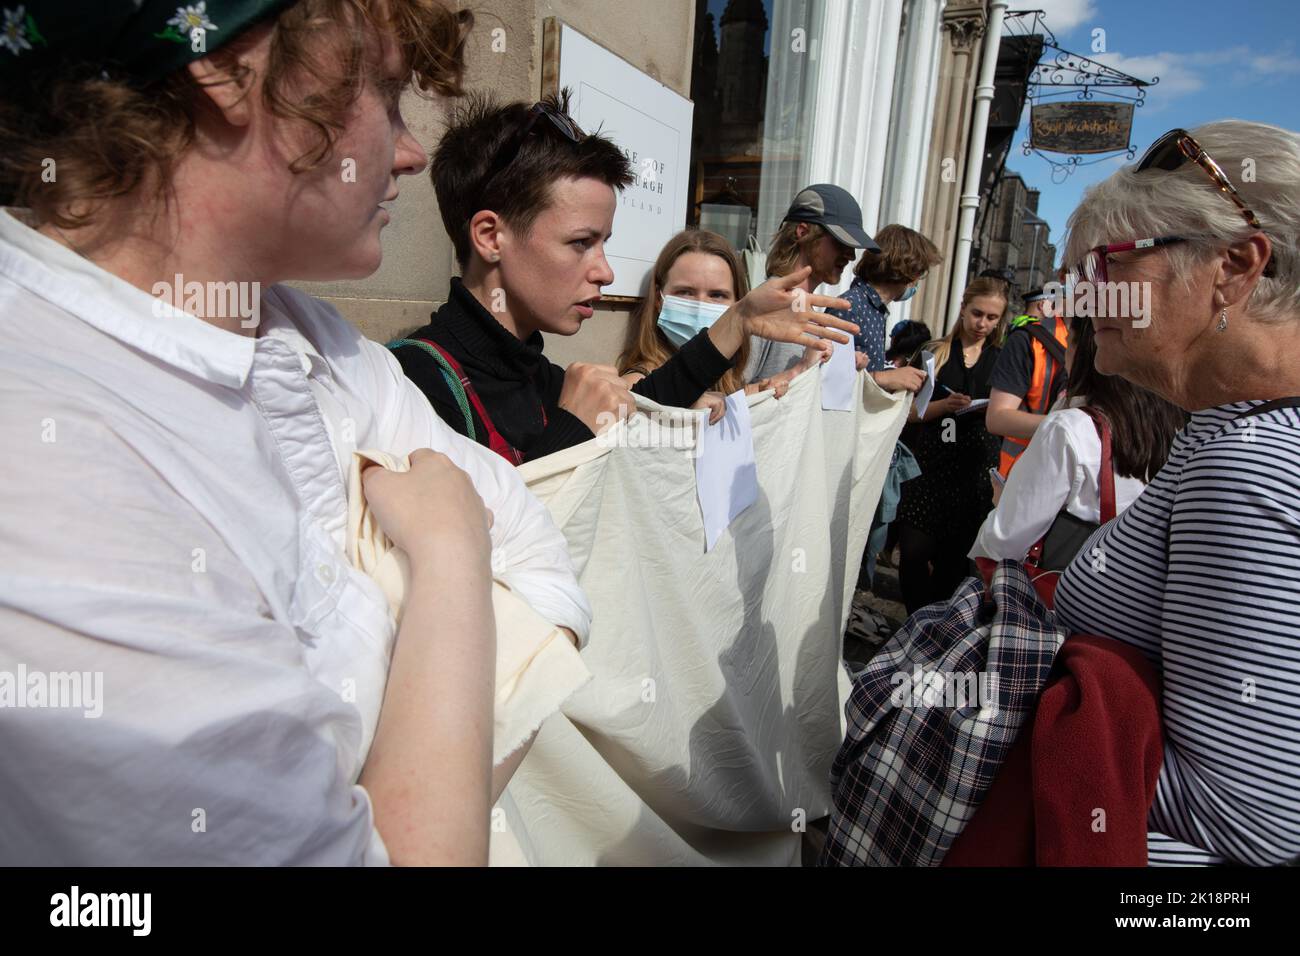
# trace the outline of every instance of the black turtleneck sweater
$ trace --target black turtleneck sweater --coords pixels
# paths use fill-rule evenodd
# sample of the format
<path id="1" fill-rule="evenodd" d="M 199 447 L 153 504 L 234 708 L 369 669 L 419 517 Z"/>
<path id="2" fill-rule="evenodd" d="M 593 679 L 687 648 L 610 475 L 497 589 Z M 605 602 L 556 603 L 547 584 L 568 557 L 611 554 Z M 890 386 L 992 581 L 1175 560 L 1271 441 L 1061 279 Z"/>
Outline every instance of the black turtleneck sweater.
<path id="1" fill-rule="evenodd" d="M 522 342 L 497 321 L 457 277 L 452 279 L 448 301 L 431 315 L 431 323 L 409 334 L 406 338 L 431 340 L 456 359 L 479 397 L 498 432 L 529 461 L 590 440 L 594 435 L 579 418 L 558 407 L 565 371 L 544 357 L 542 335 L 537 331 Z M 660 368 L 636 384 L 631 390 L 664 406 L 689 407 L 730 368 L 731 362 L 717 351 L 706 332 L 699 333 Z M 438 415 L 458 433 L 467 434 L 465 418 L 435 359 L 422 348 L 406 345 L 393 350 L 407 376 L 425 393 Z M 487 429 L 471 403 L 475 437 L 480 444 L 488 445 Z"/>

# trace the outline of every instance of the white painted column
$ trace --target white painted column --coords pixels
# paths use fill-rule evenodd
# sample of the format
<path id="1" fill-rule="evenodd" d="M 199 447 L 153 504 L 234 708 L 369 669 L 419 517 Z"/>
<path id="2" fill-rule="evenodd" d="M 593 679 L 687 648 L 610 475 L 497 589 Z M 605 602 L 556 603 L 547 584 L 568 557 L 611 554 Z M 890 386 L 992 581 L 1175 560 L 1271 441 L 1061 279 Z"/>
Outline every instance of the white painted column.
<path id="1" fill-rule="evenodd" d="M 847 189 L 862 205 L 865 229 L 873 233 L 879 221 L 903 0 L 816 0 L 777 0 L 774 4 L 764 144 L 764 169 L 760 194 L 759 234 L 766 245 L 798 188 L 814 183 L 827 181 Z M 803 149 L 797 181 L 791 173 L 769 175 L 769 155 L 785 155 L 793 145 Z M 800 81 L 794 68 L 799 65 L 790 51 L 790 30 L 805 24 L 809 39 L 805 74 Z M 796 94 L 803 109 L 798 144 L 791 137 L 794 119 L 786 110 Z"/>
<path id="2" fill-rule="evenodd" d="M 827 0 L 822 36 L 825 42 L 819 67 L 809 160 L 809 182 L 830 182 L 845 188 L 857 199 L 863 210 L 864 226 L 869 233 L 876 231 L 884 174 L 903 0 L 876 0 L 870 4 L 845 0 Z M 837 288 L 847 288 L 848 282 L 843 280 Z M 852 279 L 847 269 L 844 277 Z"/>
<path id="3" fill-rule="evenodd" d="M 956 322 L 966 284 L 976 211 L 979 205 L 982 167 L 986 142 L 988 117 L 994 92 L 994 81 L 1004 17 L 1009 0 L 992 0 L 988 27 L 985 36 L 978 84 L 975 93 L 970 142 L 965 173 L 965 186 L 959 202 L 958 232 L 945 326 L 945 332 Z"/>
<path id="4" fill-rule="evenodd" d="M 939 65 L 942 49 L 942 15 L 947 0 L 908 0 L 906 24 L 900 46 L 880 217 L 881 224 L 895 223 L 914 228 L 919 227 L 924 201 L 924 182 L 936 99 Z"/>
<path id="5" fill-rule="evenodd" d="M 907 0 L 906 21 L 900 43 L 879 221 L 878 225 L 895 223 L 915 229 L 920 225 L 924 205 L 927 165 L 938 86 L 938 73 L 943 44 L 942 21 L 946 0 Z M 890 325 L 909 318 L 912 306 L 911 301 L 890 306 Z"/>

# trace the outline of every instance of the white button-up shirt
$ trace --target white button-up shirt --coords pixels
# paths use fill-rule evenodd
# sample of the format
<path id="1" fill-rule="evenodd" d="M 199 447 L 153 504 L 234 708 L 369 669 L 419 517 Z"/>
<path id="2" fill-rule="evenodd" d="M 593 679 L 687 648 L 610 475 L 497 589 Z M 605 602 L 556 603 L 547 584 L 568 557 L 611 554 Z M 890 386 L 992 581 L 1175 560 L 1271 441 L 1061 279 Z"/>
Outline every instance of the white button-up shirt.
<path id="1" fill-rule="evenodd" d="M 1025 451 L 1019 456 L 1002 492 L 997 507 L 987 515 L 968 557 L 1024 560 L 1031 548 L 1048 532 L 1062 509 L 1083 521 L 1097 523 L 1100 519 L 1100 467 L 1101 443 L 1093 419 L 1077 408 L 1068 407 L 1050 412 L 1039 425 Z M 1116 513 L 1122 512 L 1141 494 L 1146 484 L 1136 478 L 1115 476 Z"/>
<path id="2" fill-rule="evenodd" d="M 281 285 L 264 291 L 257 338 L 227 332 L 158 301 L 0 211 L 0 581 L 0 864 L 386 863 L 365 790 L 356 784 L 378 721 L 395 630 L 381 590 L 344 560 L 347 464 L 355 448 L 377 448 L 402 456 L 425 446 L 444 453 L 468 473 L 493 518 L 493 573 L 544 617 L 586 639 L 591 611 L 574 574 L 563 537 L 508 463 L 444 425 L 385 348 L 367 340 L 325 303 Z"/>

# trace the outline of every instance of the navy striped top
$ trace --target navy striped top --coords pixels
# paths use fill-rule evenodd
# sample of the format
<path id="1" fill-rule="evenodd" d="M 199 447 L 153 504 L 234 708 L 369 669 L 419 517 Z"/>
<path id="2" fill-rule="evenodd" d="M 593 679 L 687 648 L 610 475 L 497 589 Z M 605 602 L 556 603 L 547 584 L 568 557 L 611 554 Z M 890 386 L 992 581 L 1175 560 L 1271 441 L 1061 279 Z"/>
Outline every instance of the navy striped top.
<path id="1" fill-rule="evenodd" d="M 1139 646 L 1162 674 L 1165 755 L 1150 819 L 1150 864 L 1223 863 L 1278 864 L 1300 856 L 1300 408 L 1281 408 L 1243 419 L 1240 415 L 1263 402 L 1240 402 L 1196 412 L 1174 443 L 1167 464 L 1132 505 L 1093 536 L 1063 576 L 1054 599 L 1059 621 L 1070 631 L 1109 636 Z"/>

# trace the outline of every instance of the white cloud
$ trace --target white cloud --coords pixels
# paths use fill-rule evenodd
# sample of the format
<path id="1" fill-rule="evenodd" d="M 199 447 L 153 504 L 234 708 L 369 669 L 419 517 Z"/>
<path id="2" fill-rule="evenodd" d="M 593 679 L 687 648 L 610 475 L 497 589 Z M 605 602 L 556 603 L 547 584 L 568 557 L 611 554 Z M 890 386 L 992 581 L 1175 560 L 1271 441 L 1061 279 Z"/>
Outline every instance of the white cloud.
<path id="1" fill-rule="evenodd" d="M 1044 20 L 1048 28 L 1059 37 L 1081 24 L 1096 19 L 1097 10 L 1093 0 L 1028 0 L 1024 6 L 1029 9 L 1042 9 L 1045 14 Z"/>
<path id="2" fill-rule="evenodd" d="M 1159 83 L 1148 90 L 1148 99 L 1158 93 L 1164 96 L 1175 96 L 1198 91 L 1205 86 L 1204 72 L 1187 54 L 1163 53 L 1129 56 L 1118 53 L 1094 54 L 1091 59 L 1147 82 L 1158 76 Z"/>
<path id="3" fill-rule="evenodd" d="M 1238 45 L 1233 47 L 1216 50 L 1185 53 L 1162 52 L 1130 56 L 1118 53 L 1095 54 L 1092 59 L 1141 79 L 1148 80 L 1159 76 L 1159 83 L 1148 89 L 1148 105 L 1160 100 L 1198 92 L 1209 83 L 1220 86 L 1228 74 L 1234 83 L 1265 82 L 1300 72 L 1300 59 L 1291 51 L 1267 54 L 1253 52 L 1248 46 Z"/>
<path id="4" fill-rule="evenodd" d="M 1252 71 L 1263 76 L 1275 76 L 1285 74 L 1300 73 L 1300 58 L 1292 52 L 1274 54 L 1261 54 L 1250 57 L 1247 64 Z"/>

